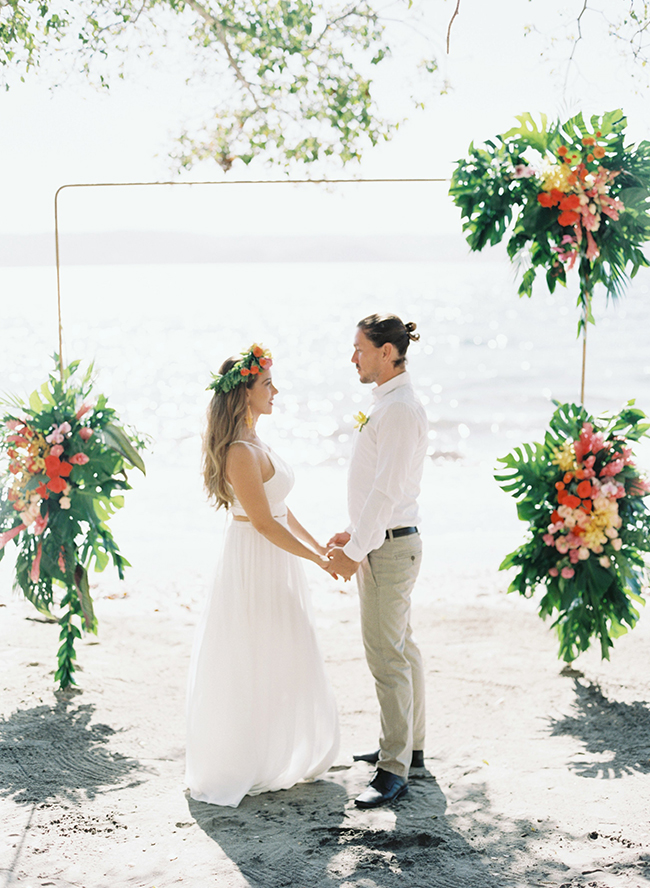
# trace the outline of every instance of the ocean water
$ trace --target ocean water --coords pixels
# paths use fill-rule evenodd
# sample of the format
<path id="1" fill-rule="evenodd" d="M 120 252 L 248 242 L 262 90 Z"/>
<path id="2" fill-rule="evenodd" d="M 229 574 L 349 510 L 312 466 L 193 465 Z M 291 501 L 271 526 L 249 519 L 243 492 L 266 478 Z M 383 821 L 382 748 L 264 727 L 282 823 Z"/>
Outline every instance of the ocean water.
<path id="1" fill-rule="evenodd" d="M 494 571 L 504 554 L 519 542 L 523 528 L 514 517 L 514 505 L 491 480 L 495 460 L 523 441 L 539 440 L 557 401 L 579 401 L 581 364 L 575 289 L 562 289 L 551 296 L 542 285 L 531 300 L 518 298 L 514 273 L 506 260 L 479 258 L 464 262 L 370 263 L 69 267 L 62 270 L 62 304 L 65 358 L 95 362 L 98 389 L 108 395 L 125 422 L 152 436 L 147 479 L 133 478 L 135 488 L 124 511 L 112 520 L 115 534 L 134 566 L 128 588 L 155 587 L 181 597 L 206 586 L 218 551 L 223 519 L 208 508 L 199 483 L 200 435 L 208 399 L 205 387 L 223 359 L 259 341 L 274 352 L 274 381 L 279 390 L 273 416 L 261 420 L 260 434 L 292 463 L 297 474 L 294 511 L 324 539 L 345 525 L 345 471 L 353 428 L 352 415 L 370 405 L 370 387 L 361 386 L 349 358 L 356 322 L 373 311 L 391 311 L 417 323 L 422 338 L 409 349 L 409 370 L 430 419 L 430 444 L 422 500 L 425 532 L 429 527 L 428 562 L 440 588 L 445 568 Z M 650 414 L 650 273 L 641 271 L 620 303 L 607 305 L 603 293 L 594 297 L 595 328 L 589 330 L 585 405 L 593 412 L 616 409 L 632 397 Z M 0 268 L 0 390 L 26 396 L 52 369 L 51 355 L 57 349 L 56 284 L 52 268 Z M 639 454 L 650 468 L 650 452 L 644 445 Z"/>

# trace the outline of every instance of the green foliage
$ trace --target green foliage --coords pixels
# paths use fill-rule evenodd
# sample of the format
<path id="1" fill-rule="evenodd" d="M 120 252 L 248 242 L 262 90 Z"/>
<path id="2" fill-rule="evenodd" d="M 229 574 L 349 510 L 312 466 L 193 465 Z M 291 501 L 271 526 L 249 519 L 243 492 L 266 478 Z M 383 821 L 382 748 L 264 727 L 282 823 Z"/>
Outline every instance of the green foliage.
<path id="1" fill-rule="evenodd" d="M 306 0 L 83 0 L 68 5 L 61 0 L 6 0 L 0 4 L 0 72 L 23 74 L 54 53 L 73 61 L 105 88 L 110 79 L 103 62 L 119 50 L 134 50 L 135 42 L 150 50 L 165 31 L 190 43 L 197 71 L 192 79 L 211 79 L 221 99 L 201 125 L 181 133 L 175 159 L 184 169 L 208 157 L 228 171 L 237 159 L 247 164 L 256 156 L 284 165 L 294 162 L 307 163 L 333 156 L 345 163 L 359 159 L 365 148 L 391 136 L 398 124 L 382 119 L 373 98 L 371 73 L 392 57 L 385 28 L 410 12 L 410 0 L 398 0 L 385 19 L 369 0 L 342 5 Z M 423 70 L 435 72 L 436 64 L 429 58 Z M 163 38 L 162 51 L 168 51 Z"/>
<path id="2" fill-rule="evenodd" d="M 471 143 L 467 158 L 458 161 L 449 192 L 461 211 L 466 238 L 473 252 L 506 240 L 508 255 L 526 266 L 518 294 L 530 297 L 538 269 L 543 269 L 549 291 L 566 282 L 566 273 L 577 264 L 580 283 L 579 304 L 583 307 L 578 329 L 592 320 L 590 304 L 594 287 L 599 284 L 605 287 L 608 297 L 617 298 L 640 267 L 649 265 L 641 246 L 650 239 L 650 141 L 643 141 L 637 146 L 625 144 L 626 119 L 620 109 L 590 119 L 588 124 L 580 113 L 566 121 L 550 123 L 543 114 L 539 125 L 528 112 L 518 117 L 519 125 L 479 147 Z M 593 182 L 596 196 L 581 204 L 577 223 L 569 224 L 558 209 L 558 200 L 571 194 L 584 196 Z M 624 208 L 617 215 L 600 206 L 601 194 L 621 202 Z M 597 206 L 595 223 L 583 215 L 594 202 Z M 551 207 L 539 203 L 553 193 L 556 201 Z M 604 192 L 600 184 L 601 170 L 606 172 Z M 574 181 L 565 177 L 572 172 Z"/>
<path id="3" fill-rule="evenodd" d="M 93 388 L 92 365 L 80 379 L 74 379 L 80 362 L 72 362 L 64 371 L 62 379 L 53 373 L 44 385 L 30 394 L 26 404 L 16 399 L 10 401 L 0 429 L 0 453 L 9 460 L 0 495 L 0 560 L 10 537 L 18 548 L 14 584 L 41 613 L 51 617 L 54 606 L 60 608 L 61 642 L 56 677 L 63 689 L 74 682 L 74 642 L 81 630 L 96 633 L 97 625 L 88 579 L 88 567 L 103 570 L 111 560 L 121 578 L 128 563 L 121 554 L 107 523 L 111 515 L 125 504 L 122 492 L 129 488 L 125 469 L 133 466 L 145 472 L 139 451 L 145 442 L 120 427 L 115 413 L 101 393 L 90 400 Z M 63 599 L 57 604 L 56 589 L 64 589 Z"/>
<path id="4" fill-rule="evenodd" d="M 557 405 L 543 443 L 525 444 L 499 460 L 502 466 L 494 476 L 502 488 L 517 500 L 518 516 L 528 524 L 527 540 L 503 560 L 501 569 L 517 569 L 509 589 L 530 598 L 540 586 L 545 590 L 538 607 L 541 617 L 552 617 L 559 641 L 559 656 L 569 663 L 589 647 L 593 639 L 599 639 L 602 658 L 608 658 L 614 639 L 633 627 L 638 619 L 637 604 L 643 604 L 642 588 L 647 576 L 643 553 L 650 552 L 650 513 L 643 499 L 649 489 L 632 460 L 628 443 L 646 436 L 650 427 L 643 412 L 630 401 L 618 415 L 593 418 L 582 407 L 572 404 Z M 588 533 L 591 522 L 599 522 L 608 514 L 608 524 L 600 542 Z M 581 479 L 593 488 L 587 499 L 579 486 Z M 572 495 L 579 505 L 562 498 L 563 494 Z M 580 558 L 567 557 L 572 548 Z M 617 492 L 604 486 L 609 483 Z"/>

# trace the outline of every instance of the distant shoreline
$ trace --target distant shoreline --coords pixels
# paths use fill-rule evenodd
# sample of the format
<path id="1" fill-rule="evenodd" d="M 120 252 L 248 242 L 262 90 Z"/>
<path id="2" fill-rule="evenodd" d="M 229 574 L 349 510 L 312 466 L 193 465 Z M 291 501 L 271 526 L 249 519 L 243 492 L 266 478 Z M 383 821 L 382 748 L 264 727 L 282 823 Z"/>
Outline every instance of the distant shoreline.
<path id="1" fill-rule="evenodd" d="M 183 232 L 131 231 L 112 231 L 87 233 L 62 233 L 60 237 L 60 260 L 67 266 L 216 264 L 223 263 L 421 262 L 488 261 L 500 259 L 503 251 L 494 248 L 482 254 L 472 254 L 462 235 L 420 236 L 416 235 L 344 236 L 243 236 L 221 237 Z M 0 235 L 0 267 L 55 266 L 55 247 L 53 233 Z"/>

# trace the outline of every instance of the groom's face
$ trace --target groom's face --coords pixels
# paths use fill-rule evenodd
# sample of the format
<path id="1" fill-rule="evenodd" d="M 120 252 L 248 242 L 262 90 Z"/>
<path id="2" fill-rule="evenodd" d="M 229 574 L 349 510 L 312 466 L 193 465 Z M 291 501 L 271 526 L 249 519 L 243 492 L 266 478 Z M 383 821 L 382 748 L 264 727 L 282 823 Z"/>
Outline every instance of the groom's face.
<path id="1" fill-rule="evenodd" d="M 376 347 L 360 328 L 357 328 L 354 340 L 354 350 L 351 360 L 357 369 L 361 383 L 366 384 L 375 382 L 379 377 L 384 369 L 383 352 L 381 347 Z"/>

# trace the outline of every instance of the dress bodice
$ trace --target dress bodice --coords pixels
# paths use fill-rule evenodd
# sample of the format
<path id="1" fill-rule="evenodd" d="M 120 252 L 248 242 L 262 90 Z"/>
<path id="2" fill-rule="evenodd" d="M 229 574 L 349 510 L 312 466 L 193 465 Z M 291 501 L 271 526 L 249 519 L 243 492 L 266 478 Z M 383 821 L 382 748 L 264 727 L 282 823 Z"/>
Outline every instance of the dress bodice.
<path id="1" fill-rule="evenodd" d="M 294 473 L 290 466 L 277 454 L 271 450 L 267 450 L 249 442 L 234 442 L 238 443 L 245 443 L 262 450 L 268 455 L 274 468 L 274 473 L 263 485 L 269 504 L 272 516 L 276 518 L 286 518 L 287 510 L 285 499 L 294 485 Z M 246 517 L 246 513 L 237 498 L 235 496 L 230 510 L 231 514 L 238 517 Z"/>

